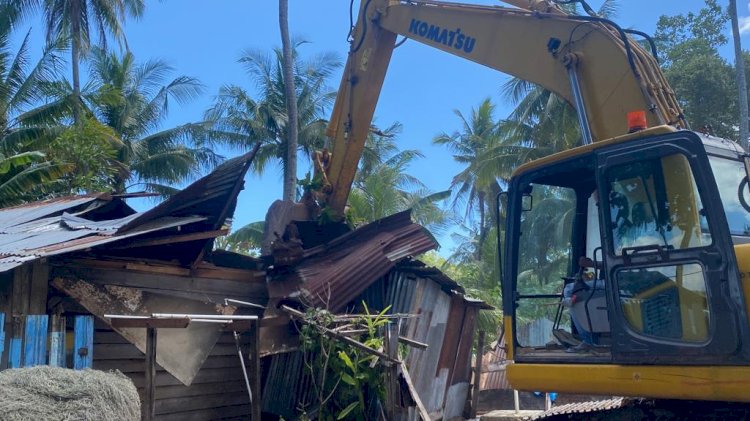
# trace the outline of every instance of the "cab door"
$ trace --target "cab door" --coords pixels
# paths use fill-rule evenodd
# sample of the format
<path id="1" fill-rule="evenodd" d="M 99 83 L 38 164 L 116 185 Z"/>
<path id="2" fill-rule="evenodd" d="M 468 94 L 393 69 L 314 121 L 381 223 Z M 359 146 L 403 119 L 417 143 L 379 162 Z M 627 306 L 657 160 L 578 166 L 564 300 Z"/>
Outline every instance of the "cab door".
<path id="1" fill-rule="evenodd" d="M 608 284 L 608 303 L 612 333 L 612 356 L 614 362 L 640 364 L 660 363 L 671 364 L 730 364 L 739 351 L 741 334 L 739 320 L 746 320 L 735 257 L 727 224 L 715 182 L 701 140 L 691 132 L 678 132 L 662 136 L 603 148 L 597 154 L 597 178 Z"/>

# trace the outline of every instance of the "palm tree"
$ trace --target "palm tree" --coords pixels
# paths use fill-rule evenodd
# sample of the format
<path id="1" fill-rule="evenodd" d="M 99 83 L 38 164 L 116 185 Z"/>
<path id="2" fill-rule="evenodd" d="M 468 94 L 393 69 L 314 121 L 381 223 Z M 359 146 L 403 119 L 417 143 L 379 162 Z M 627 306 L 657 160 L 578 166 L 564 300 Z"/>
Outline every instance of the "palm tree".
<path id="1" fill-rule="evenodd" d="M 114 130 L 122 143 L 117 157 L 123 168 L 115 179 L 115 191 L 122 192 L 128 187 L 126 183 L 134 181 L 145 186 L 147 190 L 167 194 L 175 192 L 171 186 L 197 176 L 205 169 L 214 167 L 222 159 L 212 149 L 204 144 L 202 136 L 206 128 L 206 123 L 192 123 L 165 129 L 160 127 L 168 115 L 170 103 L 184 104 L 196 98 L 202 91 L 202 86 L 197 79 L 186 76 L 168 77 L 174 69 L 162 60 L 151 60 L 141 64 L 137 63 L 132 53 L 127 52 L 120 56 L 99 48 L 93 48 L 91 58 L 91 82 L 83 97 L 97 119 Z"/>
<path id="2" fill-rule="evenodd" d="M 474 221 L 478 224 L 479 241 L 477 250 L 481 249 L 494 218 L 489 218 L 494 215 L 494 197 L 499 191 L 498 177 L 501 175 L 492 160 L 488 159 L 490 152 L 495 150 L 499 144 L 498 126 L 494 118 L 494 105 L 488 97 L 477 108 L 472 110 L 469 119 L 458 110 L 453 110 L 461 121 L 462 129 L 451 134 L 444 133 L 440 134 L 433 139 L 433 143 L 446 146 L 452 153 L 455 161 L 464 165 L 464 169 L 454 177 L 451 183 L 451 189 L 454 193 L 453 206 L 455 211 L 464 206 L 464 217 L 469 223 Z"/>
<path id="3" fill-rule="evenodd" d="M 295 200 L 297 165 L 298 129 L 298 119 L 294 70 L 293 48 L 290 40 L 288 20 L 288 0 L 279 0 L 279 11 L 280 31 L 282 40 L 283 74 L 286 104 L 289 126 L 288 132 L 286 162 L 283 187 L 283 199 L 290 201 Z"/>
<path id="4" fill-rule="evenodd" d="M 437 204 L 450 197 L 450 191 L 432 192 L 418 179 L 407 173 L 408 166 L 416 159 L 421 158 L 422 154 L 414 150 L 400 151 L 396 145 L 395 137 L 401 129 L 401 125 L 397 122 L 384 130 L 371 129 L 348 202 L 350 218 L 357 223 L 374 221 L 404 210 L 412 209 L 413 218 L 419 223 L 437 234 L 447 227 L 448 215 Z"/>
<path id="5" fill-rule="evenodd" d="M 280 162 L 285 175 L 288 165 L 287 148 L 289 127 L 286 103 L 286 90 L 283 75 L 283 52 L 275 48 L 273 56 L 256 51 L 245 51 L 239 60 L 260 92 L 259 98 L 253 98 L 244 87 L 236 85 L 227 85 L 221 88 L 214 105 L 206 112 L 206 119 L 215 123 L 211 134 L 213 139 L 246 150 L 259 141 L 263 143 L 253 163 L 253 171 L 263 173 L 269 163 Z M 307 157 L 324 146 L 326 121 L 322 119 L 336 94 L 326 86 L 328 78 L 335 69 L 340 66 L 340 62 L 331 53 L 318 55 L 309 60 L 301 60 L 296 51 L 302 43 L 296 42 L 293 51 L 298 118 L 298 147 Z"/>
<path id="6" fill-rule="evenodd" d="M 34 111 L 25 112 L 26 108 L 34 105 L 44 98 L 43 84 L 53 78 L 59 70 L 61 62 L 59 55 L 63 46 L 59 43 L 47 45 L 40 58 L 32 67 L 28 55 L 30 31 L 24 37 L 17 51 L 12 51 L 9 46 L 9 39 L 17 17 L 14 7 L 0 3 L 0 85 L 0 206 L 5 206 L 29 200 L 35 200 L 53 192 L 56 181 L 70 169 L 69 164 L 49 162 L 44 153 L 38 150 L 63 130 L 58 126 L 36 124 L 27 117 Z"/>
<path id="7" fill-rule="evenodd" d="M 126 43 L 122 25 L 127 16 L 137 18 L 143 15 L 145 7 L 145 0 L 109 0 L 105 1 L 95 0 L 5 0 L 15 4 L 22 13 L 35 11 L 40 7 L 44 14 L 48 43 L 61 37 L 70 41 L 73 90 L 73 113 L 76 124 L 80 123 L 82 106 L 79 65 L 82 57 L 86 56 L 92 45 L 91 40 L 94 30 L 98 35 L 102 46 L 106 48 L 107 35 L 110 35 L 122 45 Z"/>

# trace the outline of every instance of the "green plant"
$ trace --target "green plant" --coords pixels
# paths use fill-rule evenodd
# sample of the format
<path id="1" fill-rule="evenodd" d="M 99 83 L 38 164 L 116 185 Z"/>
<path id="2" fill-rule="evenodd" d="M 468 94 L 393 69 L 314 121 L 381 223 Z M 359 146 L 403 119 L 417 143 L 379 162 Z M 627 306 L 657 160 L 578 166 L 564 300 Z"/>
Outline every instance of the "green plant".
<path id="1" fill-rule="evenodd" d="M 340 332 L 358 332 L 353 335 L 346 335 L 374 350 L 382 349 L 383 345 L 382 330 L 389 321 L 386 315 L 389 307 L 378 313 L 371 314 L 367 305 L 362 302 L 365 314 L 359 317 L 338 317 L 326 310 L 320 309 L 311 309 L 306 314 L 306 323 L 301 329 L 301 342 L 307 369 L 311 377 L 315 391 L 315 401 L 308 406 L 317 407 L 317 419 L 327 421 L 342 419 L 364 421 L 374 419 L 378 401 L 382 402 L 385 394 L 385 380 L 380 359 L 376 356 L 323 333 L 324 328 Z"/>

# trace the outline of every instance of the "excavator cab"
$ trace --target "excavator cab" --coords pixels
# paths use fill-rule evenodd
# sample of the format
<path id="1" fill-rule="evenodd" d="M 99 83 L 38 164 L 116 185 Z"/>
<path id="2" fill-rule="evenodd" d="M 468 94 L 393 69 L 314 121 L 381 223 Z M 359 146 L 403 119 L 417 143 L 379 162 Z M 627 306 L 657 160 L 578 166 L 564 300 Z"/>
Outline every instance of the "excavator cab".
<path id="1" fill-rule="evenodd" d="M 748 321 L 743 290 L 728 223 L 703 139 L 691 132 L 655 128 L 636 136 L 630 135 L 569 150 L 520 167 L 511 179 L 506 205 L 502 210 L 506 215 L 503 266 L 503 292 L 506 342 L 515 364 L 509 374 L 514 385 L 533 384 L 533 377 L 522 368 L 555 365 L 605 366 L 639 364 L 715 366 L 726 365 L 748 365 Z M 583 352 L 566 352 L 564 335 L 552 334 L 555 328 L 580 339 L 583 333 L 593 334 L 593 346 Z M 571 305 L 565 286 L 574 281 L 589 288 L 578 288 Z M 592 384 L 585 384 L 577 393 L 593 393 Z"/>

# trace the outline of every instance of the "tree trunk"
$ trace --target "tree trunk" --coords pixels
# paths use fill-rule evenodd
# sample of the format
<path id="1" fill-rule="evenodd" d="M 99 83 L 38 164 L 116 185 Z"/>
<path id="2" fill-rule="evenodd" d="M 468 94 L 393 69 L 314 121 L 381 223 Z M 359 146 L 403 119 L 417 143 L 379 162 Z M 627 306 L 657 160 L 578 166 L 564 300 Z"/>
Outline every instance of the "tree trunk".
<path id="1" fill-rule="evenodd" d="M 732 29 L 734 42 L 735 58 L 736 75 L 739 94 L 739 126 L 740 144 L 744 147 L 746 151 L 750 151 L 750 141 L 748 138 L 748 108 L 747 85 L 745 74 L 745 69 L 740 38 L 736 0 L 730 0 L 729 5 L 729 11 L 732 22 Z"/>
<path id="2" fill-rule="evenodd" d="M 75 0 L 71 2 L 71 45 L 73 88 L 73 112 L 74 122 L 76 126 L 80 126 L 81 122 L 81 105 L 80 76 L 79 67 L 81 43 L 80 16 L 81 1 Z"/>
<path id="3" fill-rule="evenodd" d="M 288 19 L 288 0 L 279 0 L 279 23 L 282 41 L 283 57 L 283 69 L 286 101 L 287 105 L 287 155 L 285 168 L 283 196 L 284 200 L 295 200 L 297 176 L 298 122 L 296 90 L 295 86 L 293 66 L 294 66 L 294 58 L 292 55 L 292 47 L 289 34 Z"/>

